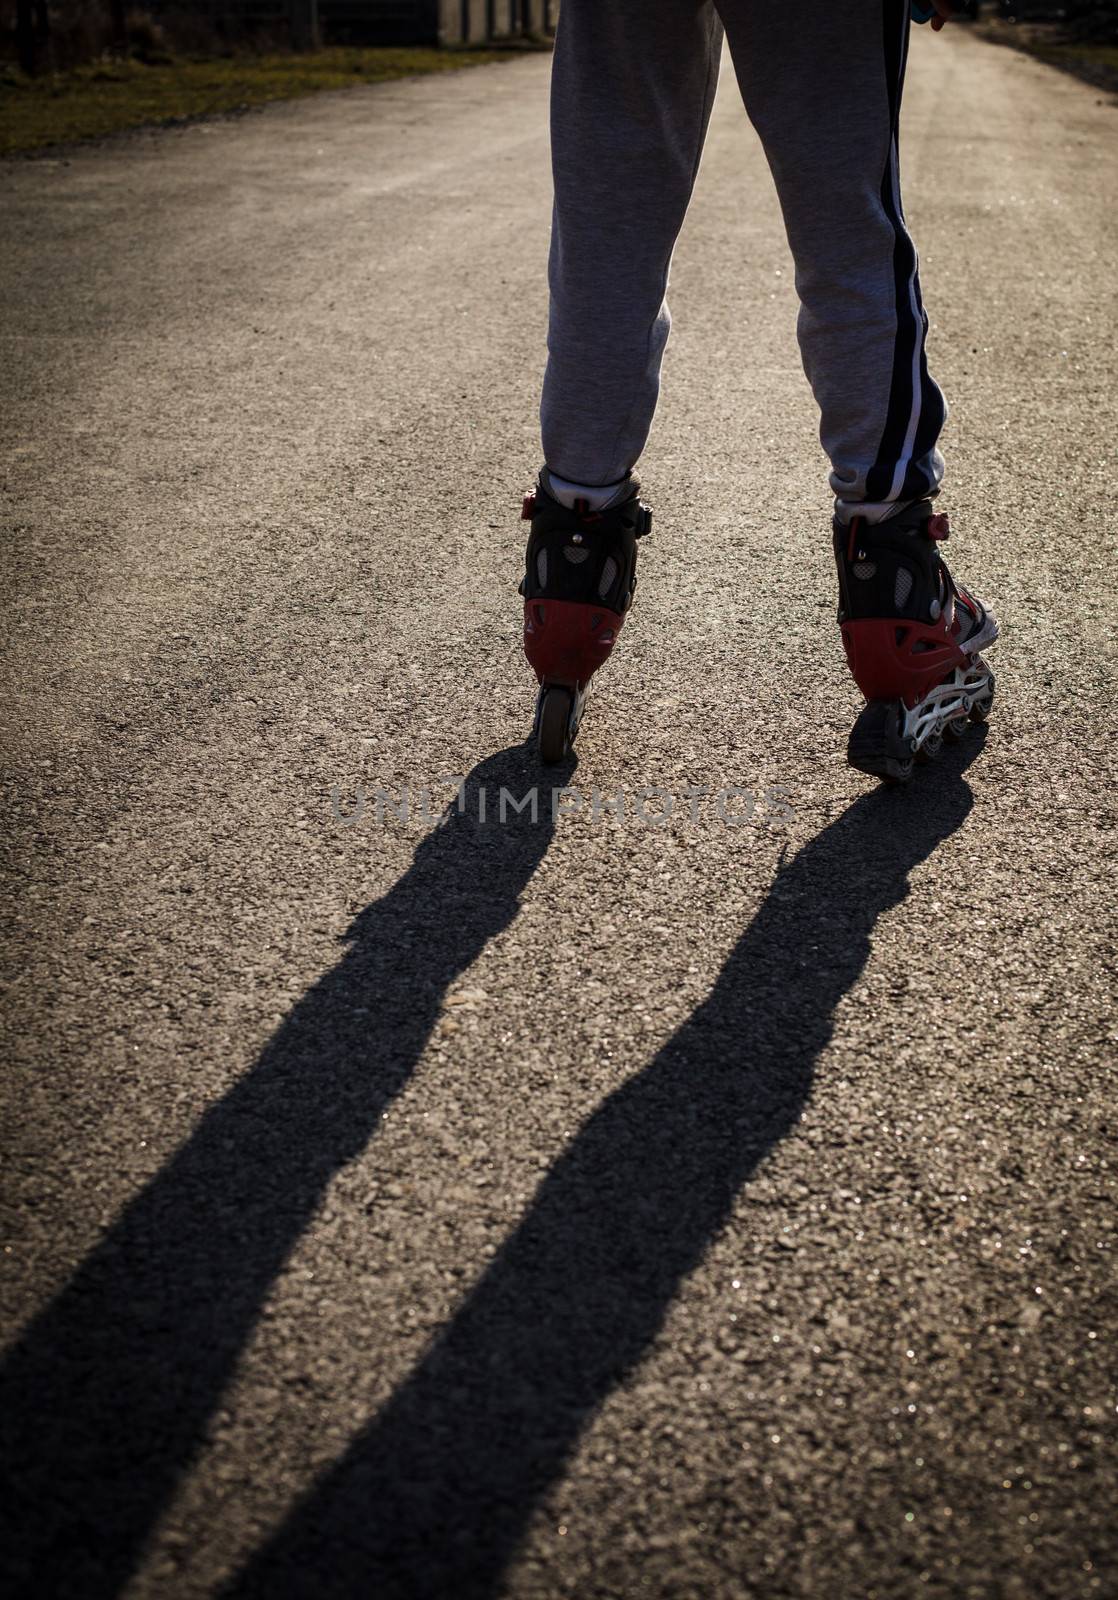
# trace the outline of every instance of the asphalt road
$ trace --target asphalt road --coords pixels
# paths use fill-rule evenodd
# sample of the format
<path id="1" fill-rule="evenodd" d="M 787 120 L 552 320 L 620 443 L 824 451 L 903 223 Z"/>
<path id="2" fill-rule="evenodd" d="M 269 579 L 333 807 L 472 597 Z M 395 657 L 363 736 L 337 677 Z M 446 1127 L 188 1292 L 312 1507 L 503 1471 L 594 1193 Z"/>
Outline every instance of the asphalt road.
<path id="1" fill-rule="evenodd" d="M 535 472 L 547 223 L 546 58 L 322 98 L 0 169 L 4 225 L 6 1084 L 3 1425 L 12 1480 L 1 1500 L 0 1564 L 18 1596 L 403 1600 L 647 1596 L 660 1600 L 1113 1597 L 1118 1591 L 1116 1384 L 1115 446 L 1116 108 L 1081 83 L 952 31 L 915 41 L 904 133 L 909 213 L 923 252 L 934 367 L 954 409 L 947 437 L 953 565 L 1004 617 L 992 723 L 902 794 L 877 790 L 842 764 L 857 698 L 838 645 L 823 460 L 796 350 L 790 265 L 763 160 L 727 77 L 676 271 L 666 394 L 643 472 L 657 520 L 632 621 L 592 703 L 557 819 L 526 740 L 534 693 L 519 645 L 520 493 Z M 647 787 L 675 797 L 662 826 L 635 814 Z M 541 784 L 538 820 L 498 804 Z"/>

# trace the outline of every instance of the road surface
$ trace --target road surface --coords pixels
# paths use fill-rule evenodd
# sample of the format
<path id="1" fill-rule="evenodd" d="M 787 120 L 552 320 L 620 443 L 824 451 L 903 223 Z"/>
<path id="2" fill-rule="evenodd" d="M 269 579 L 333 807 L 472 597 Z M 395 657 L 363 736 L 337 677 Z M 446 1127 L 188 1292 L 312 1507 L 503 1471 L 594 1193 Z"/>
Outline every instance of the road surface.
<path id="1" fill-rule="evenodd" d="M 536 468 L 547 223 L 546 58 L 307 100 L 248 117 L 138 136 L 2 169 L 7 903 L 4 1430 L 11 1472 L 0 1557 L 15 1595 L 416 1600 L 585 1597 L 1073 1600 L 1118 1594 L 1116 1395 L 1115 437 L 1116 111 L 1096 90 L 951 30 L 915 41 L 904 130 L 909 215 L 922 248 L 935 369 L 953 405 L 947 440 L 953 564 L 1004 616 L 992 724 L 903 794 L 876 790 L 841 761 L 857 700 L 838 647 L 823 460 L 795 346 L 791 268 L 764 163 L 727 76 L 676 270 L 666 392 L 643 472 L 657 520 L 624 644 L 601 680 L 557 805 L 525 746 L 534 695 L 519 647 L 520 494 Z"/>

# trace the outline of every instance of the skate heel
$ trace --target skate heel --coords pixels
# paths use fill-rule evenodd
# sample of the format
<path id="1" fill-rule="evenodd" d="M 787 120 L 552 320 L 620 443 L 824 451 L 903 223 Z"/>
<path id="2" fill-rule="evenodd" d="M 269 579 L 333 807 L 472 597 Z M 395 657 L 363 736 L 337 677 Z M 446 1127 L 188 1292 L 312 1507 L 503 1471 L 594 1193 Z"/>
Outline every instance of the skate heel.
<path id="1" fill-rule="evenodd" d="M 846 760 L 852 768 L 892 785 L 907 782 L 912 776 L 916 757 L 912 740 L 904 736 L 904 707 L 900 701 L 872 700 L 865 705 L 849 736 Z"/>

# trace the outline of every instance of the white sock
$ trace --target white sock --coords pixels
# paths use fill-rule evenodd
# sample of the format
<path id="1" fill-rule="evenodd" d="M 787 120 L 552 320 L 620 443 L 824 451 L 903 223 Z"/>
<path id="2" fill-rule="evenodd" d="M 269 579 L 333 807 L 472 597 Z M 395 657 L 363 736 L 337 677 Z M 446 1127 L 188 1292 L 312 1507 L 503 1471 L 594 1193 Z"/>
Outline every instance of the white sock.
<path id="1" fill-rule="evenodd" d="M 634 480 L 628 475 L 614 483 L 601 486 L 584 485 L 563 479 L 545 468 L 543 473 L 544 487 L 555 500 L 569 509 L 574 509 L 577 500 L 583 500 L 587 502 L 591 511 L 599 511 L 629 498 L 634 486 Z"/>
<path id="2" fill-rule="evenodd" d="M 875 525 L 898 513 L 916 502 L 911 500 L 879 503 L 865 502 L 848 502 L 836 499 L 835 512 L 837 519 L 842 526 L 848 526 L 855 517 L 861 518 L 870 525 Z"/>

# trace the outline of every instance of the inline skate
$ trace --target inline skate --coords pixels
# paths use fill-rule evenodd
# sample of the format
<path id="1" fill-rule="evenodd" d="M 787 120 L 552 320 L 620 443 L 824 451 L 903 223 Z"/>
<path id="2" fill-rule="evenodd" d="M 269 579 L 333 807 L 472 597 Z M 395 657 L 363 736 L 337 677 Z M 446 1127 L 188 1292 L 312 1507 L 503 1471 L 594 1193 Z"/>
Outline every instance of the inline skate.
<path id="1" fill-rule="evenodd" d="M 622 487 L 615 502 L 594 511 L 585 499 L 568 508 L 548 493 L 546 471 L 534 491 L 525 497 L 521 518 L 531 522 L 521 593 L 524 599 L 524 650 L 539 682 L 534 731 L 539 757 L 546 764 L 558 763 L 567 755 L 578 729 L 592 675 L 610 655 L 632 601 L 636 583 L 637 541 L 651 530 L 651 511 L 639 498 L 639 484 L 632 478 Z"/>
<path id="2" fill-rule="evenodd" d="M 948 518 L 925 499 L 874 525 L 857 516 L 848 524 L 834 523 L 834 547 L 840 590 L 838 620 L 850 669 L 867 702 L 850 735 L 847 758 L 852 767 L 892 784 L 908 781 L 916 763 L 932 761 L 940 752 L 945 739 L 962 738 L 970 722 L 984 721 L 991 707 L 995 679 L 979 652 L 995 644 L 999 626 L 985 604 L 954 582 L 941 555 L 941 544 L 950 536 Z"/>

